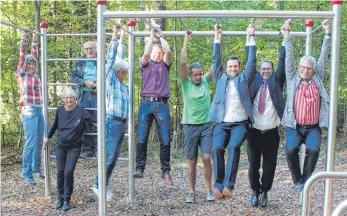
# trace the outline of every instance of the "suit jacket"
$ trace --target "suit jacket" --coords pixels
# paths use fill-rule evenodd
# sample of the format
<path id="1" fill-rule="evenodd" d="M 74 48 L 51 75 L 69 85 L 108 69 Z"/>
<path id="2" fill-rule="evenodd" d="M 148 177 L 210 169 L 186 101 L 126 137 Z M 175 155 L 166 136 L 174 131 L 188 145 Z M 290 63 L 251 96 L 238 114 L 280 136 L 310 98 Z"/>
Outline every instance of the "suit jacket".
<path id="1" fill-rule="evenodd" d="M 294 56 L 293 46 L 291 37 L 287 37 L 285 41 L 286 57 L 285 71 L 286 75 L 287 85 L 287 102 L 285 108 L 284 114 L 282 119 L 282 123 L 284 126 L 296 129 L 296 124 L 297 124 L 294 111 L 294 104 L 296 92 L 301 81 L 301 79 L 297 72 L 296 67 Z M 329 96 L 324 86 L 323 82 L 327 64 L 328 66 L 328 54 L 330 46 L 330 40 L 325 39 L 323 43 L 321 51 L 320 56 L 315 66 L 314 73 L 312 79 L 315 83 L 317 87 L 320 94 L 320 101 L 321 105 L 320 107 L 319 122 L 319 126 L 324 127 L 328 127 L 329 107 Z"/>
<path id="2" fill-rule="evenodd" d="M 245 70 L 244 72 L 240 72 L 237 76 L 233 78 L 224 71 L 222 65 L 221 51 L 221 47 L 219 43 L 213 43 L 213 79 L 216 84 L 216 92 L 212 102 L 210 111 L 209 116 L 209 120 L 217 123 L 221 123 L 223 121 L 225 113 L 225 102 L 226 90 L 227 84 L 230 79 L 235 79 L 235 85 L 240 97 L 241 102 L 248 115 L 248 116 L 252 123 L 254 122 L 252 111 L 252 103 L 250 97 L 249 89 L 252 82 L 253 82 L 256 70 L 256 46 L 249 46 L 249 54 Z"/>
<path id="3" fill-rule="evenodd" d="M 279 53 L 279 57 L 277 69 L 268 79 L 266 82 L 269 90 L 270 96 L 276 111 L 279 117 L 282 119 L 283 114 L 284 110 L 284 101 L 282 91 L 283 93 L 283 88 L 285 80 L 285 49 L 283 45 L 280 49 Z M 261 75 L 258 71 L 256 74 L 255 80 L 252 82 L 250 90 L 250 95 L 252 104 L 259 90 L 263 83 L 263 80 Z M 246 55 L 248 52 L 248 50 L 246 46 Z"/>

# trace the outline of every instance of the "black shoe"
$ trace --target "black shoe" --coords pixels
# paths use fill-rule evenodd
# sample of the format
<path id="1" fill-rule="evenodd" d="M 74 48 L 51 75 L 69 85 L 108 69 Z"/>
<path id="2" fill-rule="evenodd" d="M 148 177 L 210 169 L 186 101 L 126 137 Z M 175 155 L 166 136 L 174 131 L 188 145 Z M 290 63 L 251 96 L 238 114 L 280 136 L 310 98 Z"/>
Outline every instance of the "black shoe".
<path id="1" fill-rule="evenodd" d="M 268 199 L 267 191 L 263 192 L 262 191 L 261 202 L 261 207 L 263 208 L 267 207 Z"/>
<path id="2" fill-rule="evenodd" d="M 71 209 L 70 203 L 66 201 L 64 201 L 63 207 L 63 211 L 65 211 L 65 212 Z"/>
<path id="3" fill-rule="evenodd" d="M 251 198 L 251 203 L 252 207 L 254 207 L 258 206 L 258 202 L 259 192 L 255 191 L 254 190 Z"/>
<path id="4" fill-rule="evenodd" d="M 55 209 L 57 210 L 61 208 L 63 205 L 63 198 L 58 198 L 58 200 L 57 200 Z"/>

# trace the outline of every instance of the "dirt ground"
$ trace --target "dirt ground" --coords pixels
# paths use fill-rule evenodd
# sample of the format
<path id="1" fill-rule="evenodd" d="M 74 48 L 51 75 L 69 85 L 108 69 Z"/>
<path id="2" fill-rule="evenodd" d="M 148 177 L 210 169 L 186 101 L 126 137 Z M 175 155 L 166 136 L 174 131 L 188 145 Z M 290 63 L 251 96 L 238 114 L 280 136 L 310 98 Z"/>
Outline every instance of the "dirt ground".
<path id="1" fill-rule="evenodd" d="M 114 200 L 107 203 L 108 215 L 146 215 L 150 216 L 165 215 L 241 215 L 249 216 L 254 215 L 268 215 L 272 216 L 283 215 L 301 215 L 301 208 L 299 198 L 299 193 L 295 192 L 288 167 L 285 158 L 282 139 L 278 159 L 278 164 L 273 188 L 269 193 L 269 201 L 267 209 L 252 208 L 250 204 L 251 191 L 248 180 L 248 163 L 245 149 L 245 145 L 243 145 L 239 169 L 233 197 L 229 199 L 224 199 L 213 202 L 206 201 L 206 194 L 204 189 L 203 170 L 201 160 L 198 167 L 197 192 L 197 202 L 192 204 L 185 203 L 185 197 L 188 189 L 187 176 L 187 167 L 182 155 L 184 151 L 177 153 L 172 159 L 172 170 L 173 186 L 164 186 L 160 175 L 158 149 L 149 152 L 149 159 L 144 178 L 135 181 L 135 200 L 132 202 L 128 200 L 128 170 L 127 163 L 121 161 L 117 163 L 110 182 L 110 188 L 114 194 Z M 98 162 L 80 159 L 78 163 L 75 173 L 74 191 L 71 203 L 75 207 L 66 213 L 54 209 L 55 201 L 55 161 L 51 160 L 52 182 L 52 197 L 44 197 L 44 180 L 38 180 L 36 186 L 28 186 L 20 176 L 21 163 L 7 164 L 2 162 L 1 181 L 1 215 L 89 215 L 98 215 L 98 199 L 91 189 L 93 185 Z M 313 186 L 311 200 L 311 215 L 322 215 L 324 186 L 323 181 L 319 181 Z M 336 154 L 335 171 L 347 171 L 347 145 L 346 138 L 339 138 L 336 148 Z M 347 180 L 336 180 L 333 186 L 333 208 L 347 198 Z M 325 142 L 323 140 L 316 172 L 325 170 Z"/>

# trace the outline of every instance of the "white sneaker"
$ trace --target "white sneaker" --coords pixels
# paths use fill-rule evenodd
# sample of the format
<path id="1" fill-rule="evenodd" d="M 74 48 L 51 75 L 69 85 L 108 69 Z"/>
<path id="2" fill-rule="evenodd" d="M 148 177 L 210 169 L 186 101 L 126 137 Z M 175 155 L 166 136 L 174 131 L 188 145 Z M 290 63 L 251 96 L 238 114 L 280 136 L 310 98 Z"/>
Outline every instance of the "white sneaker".
<path id="1" fill-rule="evenodd" d="M 107 186 L 106 191 L 106 195 L 107 201 L 111 201 L 112 200 L 113 194 L 109 188 Z"/>
<path id="2" fill-rule="evenodd" d="M 94 193 L 98 196 L 98 187 L 97 189 L 94 185 L 92 188 L 92 189 Z"/>

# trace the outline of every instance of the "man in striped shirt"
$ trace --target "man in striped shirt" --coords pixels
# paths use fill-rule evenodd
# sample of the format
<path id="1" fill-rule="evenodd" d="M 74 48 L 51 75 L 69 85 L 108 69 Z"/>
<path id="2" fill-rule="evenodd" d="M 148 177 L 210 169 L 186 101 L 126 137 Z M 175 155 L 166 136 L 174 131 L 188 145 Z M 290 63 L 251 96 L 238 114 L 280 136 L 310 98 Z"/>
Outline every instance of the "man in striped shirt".
<path id="1" fill-rule="evenodd" d="M 290 35 L 290 25 L 286 22 L 285 33 L 286 65 L 285 65 L 287 84 L 287 101 L 282 122 L 286 127 L 286 143 L 285 148 L 287 161 L 295 187 L 295 191 L 303 191 L 303 185 L 312 174 L 315 168 L 319 156 L 321 141 L 321 131 L 320 127 L 328 127 L 328 108 L 329 96 L 323 85 L 326 67 L 328 63 L 328 55 L 330 39 L 330 25 L 326 23 L 321 23 L 325 31 L 325 36 L 319 58 L 317 62 L 312 56 L 303 56 L 300 60 L 297 74 L 296 71 L 293 47 L 292 41 Z M 305 143 L 306 147 L 306 155 L 302 174 L 300 170 L 298 151 L 301 143 Z"/>
<path id="2" fill-rule="evenodd" d="M 108 50 L 108 54 L 106 68 L 106 184 L 108 185 L 110 177 L 116 162 L 120 154 L 127 124 L 128 115 L 129 97 L 128 87 L 124 82 L 124 80 L 128 74 L 129 64 L 123 59 L 124 41 L 125 33 L 122 29 L 120 39 L 121 40 L 117 41 L 117 33 L 120 29 L 120 25 L 116 24 L 114 28 L 112 40 L 110 43 Z M 95 183 L 93 190 L 98 195 L 98 176 L 96 176 Z M 113 195 L 107 186 L 106 192 L 107 194 L 107 201 L 111 200 Z"/>

